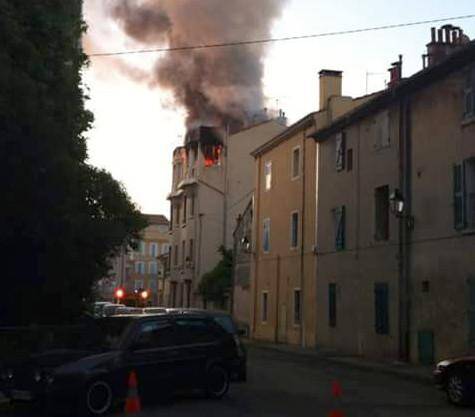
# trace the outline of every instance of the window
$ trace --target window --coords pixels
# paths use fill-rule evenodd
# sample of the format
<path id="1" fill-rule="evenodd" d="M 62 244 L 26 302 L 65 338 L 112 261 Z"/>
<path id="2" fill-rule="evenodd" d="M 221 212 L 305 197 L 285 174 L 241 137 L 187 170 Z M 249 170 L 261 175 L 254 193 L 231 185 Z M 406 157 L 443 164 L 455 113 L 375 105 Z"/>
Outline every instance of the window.
<path id="1" fill-rule="evenodd" d="M 335 235 L 335 250 L 344 250 L 346 241 L 345 230 L 345 206 L 340 206 L 340 207 L 333 209 L 333 215 Z"/>
<path id="2" fill-rule="evenodd" d="M 178 227 L 180 223 L 180 204 L 177 203 L 175 209 L 174 223 L 175 227 Z"/>
<path id="3" fill-rule="evenodd" d="M 136 262 L 135 265 L 135 272 L 139 274 L 145 274 L 145 266 L 144 262 Z"/>
<path id="4" fill-rule="evenodd" d="M 152 242 L 149 247 L 150 249 L 150 256 L 155 258 L 156 257 L 158 256 L 158 244 L 156 242 Z"/>
<path id="5" fill-rule="evenodd" d="M 189 197 L 190 201 L 190 217 L 192 217 L 194 216 L 195 208 L 195 199 L 194 195 L 193 195 Z"/>
<path id="6" fill-rule="evenodd" d="M 455 229 L 460 230 L 467 228 L 475 228 L 475 158 L 465 160 L 462 164 L 454 165 L 453 179 L 454 221 L 454 225 Z"/>
<path id="7" fill-rule="evenodd" d="M 195 240 L 191 239 L 189 241 L 189 253 L 188 257 L 190 262 L 193 261 L 194 255 L 194 241 Z"/>
<path id="8" fill-rule="evenodd" d="M 182 223 L 183 225 L 186 224 L 187 214 L 187 197 L 185 196 L 183 200 L 183 206 L 182 219 Z"/>
<path id="9" fill-rule="evenodd" d="M 336 139 L 336 169 L 337 171 L 341 171 L 345 169 L 345 164 L 346 142 L 346 136 L 344 132 L 337 134 Z"/>
<path id="10" fill-rule="evenodd" d="M 291 216 L 290 225 L 290 244 L 291 248 L 297 248 L 298 246 L 298 238 L 299 218 L 299 213 L 297 212 L 292 212 Z"/>
<path id="11" fill-rule="evenodd" d="M 263 220 L 263 251 L 267 254 L 270 250 L 270 220 L 271 219 L 267 218 Z"/>
<path id="12" fill-rule="evenodd" d="M 292 150 L 292 157 L 291 170 L 292 170 L 291 174 L 291 178 L 294 179 L 299 177 L 300 173 L 300 147 L 297 147 Z"/>
<path id="13" fill-rule="evenodd" d="M 139 249 L 138 247 L 140 254 L 145 255 L 146 246 L 144 241 L 140 241 L 139 244 Z"/>
<path id="14" fill-rule="evenodd" d="M 390 119 L 388 111 L 384 111 L 377 117 L 376 121 L 378 130 L 376 134 L 376 141 L 375 148 L 378 149 L 385 148 L 390 146 Z"/>
<path id="15" fill-rule="evenodd" d="M 184 318 L 180 318 L 175 320 L 177 331 L 178 343 L 181 345 L 187 345 L 197 343 L 209 343 L 214 341 L 219 331 L 219 327 L 211 322 L 209 326 L 206 321 L 200 319 Z"/>
<path id="16" fill-rule="evenodd" d="M 268 312 L 268 292 L 266 291 L 262 293 L 262 322 L 267 322 Z"/>
<path id="17" fill-rule="evenodd" d="M 184 239 L 182 242 L 182 249 L 181 247 L 182 253 L 182 266 L 186 265 L 185 264 L 186 252 L 186 242 Z"/>
<path id="18" fill-rule="evenodd" d="M 138 279 L 134 281 L 134 288 L 135 290 L 139 290 L 143 288 L 143 280 L 140 279 L 139 281 Z"/>
<path id="19" fill-rule="evenodd" d="M 376 283 L 374 288 L 375 294 L 375 329 L 377 334 L 389 334 L 389 292 L 387 283 Z"/>
<path id="20" fill-rule="evenodd" d="M 464 91 L 464 118 L 469 118 L 475 116 L 475 70 L 467 72 Z"/>
<path id="21" fill-rule="evenodd" d="M 353 151 L 352 149 L 348 149 L 347 152 L 347 156 L 346 160 L 347 164 L 347 172 L 352 171 L 353 167 Z"/>
<path id="22" fill-rule="evenodd" d="M 375 195 L 374 199 L 375 203 L 375 240 L 380 241 L 389 240 L 389 187 L 386 185 L 375 189 Z"/>
<path id="23" fill-rule="evenodd" d="M 149 273 L 152 274 L 156 274 L 158 273 L 158 269 L 157 262 L 155 261 L 149 263 Z"/>
<path id="24" fill-rule="evenodd" d="M 165 243 L 164 242 L 161 246 L 161 254 L 167 254 L 169 251 L 169 244 Z"/>
<path id="25" fill-rule="evenodd" d="M 270 161 L 266 161 L 268 162 L 265 162 L 264 170 L 265 180 L 265 190 L 269 190 L 271 189 L 272 181 L 272 162 Z"/>
<path id="26" fill-rule="evenodd" d="M 149 287 L 151 292 L 156 292 L 157 290 L 157 280 L 155 279 L 151 279 L 149 282 Z"/>
<path id="27" fill-rule="evenodd" d="M 162 321 L 150 321 L 142 324 L 137 338 L 134 343 L 137 349 L 149 349 L 172 346 L 176 343 L 175 338 L 175 332 L 173 328 L 169 323 Z"/>
<path id="28" fill-rule="evenodd" d="M 301 290 L 299 289 L 294 289 L 294 324 L 300 324 L 301 322 Z"/>
<path id="29" fill-rule="evenodd" d="M 337 308 L 336 291 L 337 287 L 335 283 L 330 283 L 328 289 L 328 310 L 329 326 L 332 327 L 336 327 L 337 321 Z"/>
<path id="30" fill-rule="evenodd" d="M 174 265 L 177 266 L 178 264 L 178 245 L 175 245 L 174 248 Z"/>

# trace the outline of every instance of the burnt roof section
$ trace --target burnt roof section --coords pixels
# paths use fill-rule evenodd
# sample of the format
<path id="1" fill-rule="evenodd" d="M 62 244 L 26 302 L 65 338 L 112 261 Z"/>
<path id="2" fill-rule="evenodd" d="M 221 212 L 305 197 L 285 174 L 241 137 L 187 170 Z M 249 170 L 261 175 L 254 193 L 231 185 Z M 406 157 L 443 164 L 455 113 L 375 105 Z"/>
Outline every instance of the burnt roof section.
<path id="1" fill-rule="evenodd" d="M 217 127 L 213 126 L 201 126 L 187 130 L 185 138 L 185 145 L 187 145 L 195 143 L 203 145 L 217 145 L 223 143 L 222 139 L 222 135 Z"/>
<path id="2" fill-rule="evenodd" d="M 467 46 L 450 55 L 444 60 L 438 64 L 424 69 L 410 77 L 401 81 L 399 84 L 381 93 L 374 98 L 335 120 L 333 123 L 326 127 L 317 131 L 311 135 L 316 141 L 322 141 L 326 139 L 367 116 L 375 113 L 387 107 L 395 102 L 429 86 L 456 71 L 461 69 L 470 64 L 475 62 L 475 41 L 471 41 Z"/>
<path id="3" fill-rule="evenodd" d="M 164 215 L 156 214 L 143 214 L 147 219 L 150 225 L 167 225 L 169 224 L 168 220 Z"/>

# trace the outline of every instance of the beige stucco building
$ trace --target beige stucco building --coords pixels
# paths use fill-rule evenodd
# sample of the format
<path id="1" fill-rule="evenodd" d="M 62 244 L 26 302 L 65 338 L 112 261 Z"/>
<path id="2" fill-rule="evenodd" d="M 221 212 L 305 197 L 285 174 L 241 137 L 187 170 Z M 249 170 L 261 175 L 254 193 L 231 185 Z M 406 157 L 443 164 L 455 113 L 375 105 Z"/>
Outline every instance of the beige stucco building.
<path id="1" fill-rule="evenodd" d="M 183 146 L 176 148 L 173 155 L 173 177 L 172 190 L 169 196 L 171 203 L 171 247 L 169 293 L 168 306 L 205 307 L 199 293 L 199 284 L 202 276 L 216 266 L 220 259 L 218 249 L 222 245 L 232 248 L 232 234 L 240 211 L 244 209 L 252 196 L 254 186 L 252 172 L 253 161 L 250 155 L 251 150 L 270 139 L 274 135 L 283 129 L 282 120 L 271 119 L 232 134 L 214 127 L 202 126 L 188 131 Z"/>
<path id="2" fill-rule="evenodd" d="M 251 334 L 253 338 L 283 343 L 300 344 L 304 346 L 315 346 L 317 321 L 315 302 L 316 293 L 315 268 L 315 239 L 316 143 L 308 137 L 316 128 L 326 126 L 330 121 L 368 99 L 368 97 L 358 99 L 342 96 L 342 72 L 323 70 L 320 74 L 320 110 L 306 116 L 251 153 L 255 158 L 255 196 L 253 214 L 251 276 Z"/>
<path id="3" fill-rule="evenodd" d="M 446 26 L 437 32 L 433 29 L 426 58 L 427 68 L 407 79 L 401 79 L 401 64 L 397 62 L 391 70 L 392 78 L 388 90 L 314 134 L 318 148 L 317 177 L 316 306 L 317 310 L 316 341 L 318 345 L 348 353 L 372 357 L 392 359 L 399 358 L 424 363 L 465 353 L 475 348 L 475 197 L 475 44 L 467 39 L 458 28 Z"/>

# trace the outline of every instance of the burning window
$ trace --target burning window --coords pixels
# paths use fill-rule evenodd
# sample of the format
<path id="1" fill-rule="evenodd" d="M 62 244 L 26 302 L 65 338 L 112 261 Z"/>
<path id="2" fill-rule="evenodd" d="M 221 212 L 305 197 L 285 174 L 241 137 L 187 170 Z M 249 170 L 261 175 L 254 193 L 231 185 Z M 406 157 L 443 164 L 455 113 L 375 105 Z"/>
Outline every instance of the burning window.
<path id="1" fill-rule="evenodd" d="M 219 166 L 220 164 L 221 158 L 220 160 L 222 149 L 222 145 L 206 145 L 204 146 L 203 147 L 203 156 L 204 154 L 205 167 Z"/>

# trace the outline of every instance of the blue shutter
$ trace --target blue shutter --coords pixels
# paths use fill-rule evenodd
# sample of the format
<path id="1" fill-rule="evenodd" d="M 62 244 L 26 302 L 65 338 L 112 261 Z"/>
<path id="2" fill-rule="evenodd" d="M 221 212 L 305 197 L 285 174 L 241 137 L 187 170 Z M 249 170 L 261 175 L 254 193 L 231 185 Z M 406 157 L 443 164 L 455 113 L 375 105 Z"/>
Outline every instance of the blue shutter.
<path id="1" fill-rule="evenodd" d="M 465 175 L 464 164 L 455 164 L 453 168 L 453 183 L 454 225 L 455 229 L 458 230 L 464 229 L 466 226 L 465 197 Z"/>
<path id="2" fill-rule="evenodd" d="M 387 283 L 376 283 L 374 291 L 375 291 L 375 329 L 377 334 L 389 334 L 389 291 Z"/>
<path id="3" fill-rule="evenodd" d="M 334 210 L 335 222 L 335 246 L 336 250 L 341 250 L 345 249 L 345 242 L 346 238 L 345 233 L 345 206 L 342 206 Z"/>

